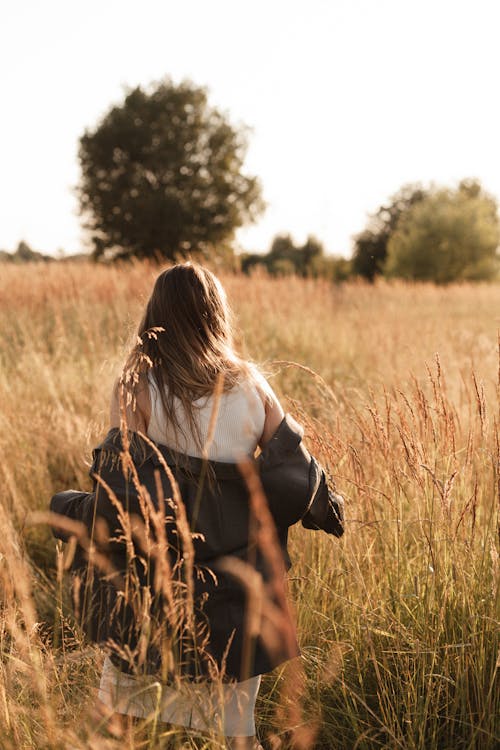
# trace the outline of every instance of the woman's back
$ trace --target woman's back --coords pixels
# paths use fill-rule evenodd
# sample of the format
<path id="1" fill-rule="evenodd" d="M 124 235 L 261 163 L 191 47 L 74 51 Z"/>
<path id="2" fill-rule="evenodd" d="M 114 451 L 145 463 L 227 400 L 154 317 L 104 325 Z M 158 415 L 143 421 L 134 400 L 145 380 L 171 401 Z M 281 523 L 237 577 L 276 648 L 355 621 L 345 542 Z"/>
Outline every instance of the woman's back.
<path id="1" fill-rule="evenodd" d="M 167 420 L 157 384 L 153 375 L 149 374 L 148 381 L 151 410 L 147 433 L 151 439 L 190 456 L 202 457 L 204 446 L 210 460 L 234 463 L 253 454 L 262 436 L 266 417 L 264 401 L 266 391 L 270 390 L 262 376 L 256 375 L 255 379 L 248 378 L 238 383 L 231 389 L 222 393 L 216 404 L 214 395 L 210 394 L 193 402 L 193 416 L 199 435 L 193 435 L 189 418 L 180 399 L 174 397 L 174 407 L 178 424 L 181 429 L 177 429 Z M 217 416 L 210 441 L 209 435 L 214 407 Z"/>

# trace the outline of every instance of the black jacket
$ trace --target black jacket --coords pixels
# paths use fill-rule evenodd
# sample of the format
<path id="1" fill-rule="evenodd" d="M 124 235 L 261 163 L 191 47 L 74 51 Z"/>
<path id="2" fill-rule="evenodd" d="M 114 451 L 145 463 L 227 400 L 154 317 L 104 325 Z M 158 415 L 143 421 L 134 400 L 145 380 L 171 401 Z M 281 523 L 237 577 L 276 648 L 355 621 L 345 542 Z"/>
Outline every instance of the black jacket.
<path id="1" fill-rule="evenodd" d="M 130 445 L 124 446 L 120 430 L 112 429 L 94 452 L 90 473 L 94 480 L 93 492 L 64 491 L 53 496 L 50 506 L 52 512 L 81 523 L 78 546 L 72 565 L 75 580 L 74 599 L 79 618 L 91 640 L 111 645 L 113 662 L 124 671 L 160 672 L 167 680 L 174 661 L 186 676 L 206 678 L 221 670 L 226 678 L 242 679 L 274 669 L 277 664 L 299 653 L 290 619 L 283 601 L 273 557 L 258 531 L 265 519 L 252 517 L 248 486 L 258 476 L 274 521 L 283 562 L 288 569 L 287 535 L 289 526 L 301 520 L 305 527 L 341 536 L 343 532 L 343 499 L 328 489 L 324 471 L 303 446 L 301 427 L 287 414 L 257 460 L 246 481 L 237 465 L 184 456 L 162 445 L 150 444 L 136 434 L 130 434 Z M 259 604 L 252 596 L 251 571 L 256 570 L 264 583 Z M 261 624 L 267 616 L 267 629 L 250 626 L 248 617 L 259 606 Z M 54 534 L 66 542 L 71 533 L 54 521 Z M 237 576 L 227 561 L 235 558 L 251 567 L 239 566 Z M 288 631 L 288 637 L 271 632 L 269 622 Z M 189 620 L 189 598 L 193 601 L 194 613 Z M 191 553 L 195 553 L 193 570 L 188 566 Z M 171 597 L 164 577 L 171 581 Z M 182 502 L 175 498 L 177 487 Z M 162 549 L 163 563 L 157 550 Z"/>

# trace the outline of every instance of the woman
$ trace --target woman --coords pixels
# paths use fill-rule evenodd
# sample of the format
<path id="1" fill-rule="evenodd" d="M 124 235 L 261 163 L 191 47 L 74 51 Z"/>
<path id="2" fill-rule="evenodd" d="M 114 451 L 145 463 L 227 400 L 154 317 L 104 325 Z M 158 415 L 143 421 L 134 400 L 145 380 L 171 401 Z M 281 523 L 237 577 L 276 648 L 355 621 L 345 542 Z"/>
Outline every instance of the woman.
<path id="1" fill-rule="evenodd" d="M 264 447 L 283 420 L 284 412 L 273 391 L 254 366 L 240 358 L 234 350 L 229 307 L 224 290 L 216 277 L 205 267 L 190 262 L 176 265 L 159 274 L 138 330 L 139 342 L 128 358 L 121 381 L 127 404 L 126 419 L 128 430 L 144 432 L 152 441 L 167 446 L 184 455 L 219 462 L 234 463 L 254 455 L 257 446 Z M 223 686 L 222 695 L 208 683 L 191 689 L 191 695 L 182 695 L 171 689 L 165 696 L 161 718 L 171 723 L 207 730 L 207 714 L 220 713 L 229 743 L 240 737 L 238 747 L 259 748 L 255 735 L 254 709 L 261 678 L 257 675 L 247 680 Z M 104 665 L 99 696 L 106 708 L 144 717 L 151 711 L 151 698 L 134 676 L 121 674 L 107 657 Z M 118 382 L 111 401 L 111 428 L 123 427 L 123 400 Z M 214 396 L 217 385 L 220 393 Z"/>
<path id="2" fill-rule="evenodd" d="M 50 500 L 59 538 L 68 541 L 68 517 L 80 541 L 72 566 L 77 585 L 73 592 L 82 624 L 90 640 L 110 646 L 103 668 L 99 696 L 103 710 L 135 717 L 154 715 L 165 722 L 207 732 L 221 728 L 230 747 L 256 748 L 254 709 L 262 673 L 299 654 L 293 624 L 288 611 L 283 585 L 285 567 L 289 562 L 286 544 L 288 527 L 300 520 L 305 527 L 343 535 L 343 499 L 329 490 L 324 472 L 302 444 L 302 430 L 283 410 L 273 391 L 255 367 L 234 352 L 228 303 L 222 285 L 210 271 L 193 263 L 181 263 L 163 272 L 157 279 L 138 331 L 138 338 L 112 395 L 111 430 L 93 455 L 94 492 L 59 492 Z M 254 491 L 248 493 L 253 471 L 244 480 L 236 463 L 253 457 L 258 445 L 262 450 L 256 463 L 267 502 L 254 481 Z"/>

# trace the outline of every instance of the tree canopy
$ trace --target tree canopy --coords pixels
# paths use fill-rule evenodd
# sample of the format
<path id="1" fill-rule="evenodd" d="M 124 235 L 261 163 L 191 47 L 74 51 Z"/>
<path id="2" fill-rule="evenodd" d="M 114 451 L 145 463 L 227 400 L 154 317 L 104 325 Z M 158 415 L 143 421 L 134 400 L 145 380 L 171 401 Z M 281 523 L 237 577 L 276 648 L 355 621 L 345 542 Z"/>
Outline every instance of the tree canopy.
<path id="1" fill-rule="evenodd" d="M 476 180 L 464 180 L 456 190 L 444 189 L 433 189 L 420 201 L 414 204 L 400 219 L 388 242 L 385 275 L 415 280 L 430 280 L 445 284 L 455 280 L 483 280 L 495 278 L 499 267 L 499 257 L 497 251 L 500 240 L 500 231 L 496 202 L 493 197 L 484 192 Z"/>
<path id="2" fill-rule="evenodd" d="M 426 196 L 426 192 L 420 184 L 406 184 L 396 194 L 391 197 L 386 205 L 382 205 L 375 214 L 370 217 L 368 225 L 365 230 L 355 237 L 355 247 L 352 262 L 352 270 L 354 274 L 361 276 L 372 282 L 377 275 L 383 274 L 384 265 L 387 255 L 388 242 L 399 221 L 415 204 L 420 202 Z"/>
<path id="3" fill-rule="evenodd" d="M 238 227 L 254 220 L 263 209 L 260 184 L 256 177 L 242 174 L 246 145 L 246 130 L 232 126 L 224 114 L 209 105 L 206 90 L 186 81 L 177 86 L 168 79 L 147 90 L 138 87 L 128 92 L 122 104 L 111 109 L 93 130 L 87 130 L 80 140 L 79 157 L 82 175 L 78 193 L 85 225 L 89 229 L 95 257 L 154 257 L 171 259 L 190 254 L 210 255 L 227 249 Z"/>

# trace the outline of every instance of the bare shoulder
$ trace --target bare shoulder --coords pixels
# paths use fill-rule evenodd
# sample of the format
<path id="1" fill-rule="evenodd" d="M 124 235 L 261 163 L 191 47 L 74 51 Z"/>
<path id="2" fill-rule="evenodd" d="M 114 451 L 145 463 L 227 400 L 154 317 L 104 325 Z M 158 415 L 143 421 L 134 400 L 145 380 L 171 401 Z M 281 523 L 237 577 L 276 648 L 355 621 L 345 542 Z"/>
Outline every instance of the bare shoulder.
<path id="1" fill-rule="evenodd" d="M 256 387 L 263 402 L 265 414 L 265 419 L 263 432 L 258 444 L 261 448 L 270 440 L 283 419 L 284 415 L 284 411 L 280 402 L 273 389 L 263 375 L 256 369 Z"/>
<path id="2" fill-rule="evenodd" d="M 125 413 L 128 429 L 135 431 L 147 432 L 151 413 L 151 406 L 147 376 L 143 375 L 139 380 L 135 388 L 134 397 L 127 393 L 126 389 L 120 384 L 120 380 L 118 377 L 114 384 L 111 397 L 110 412 L 110 428 L 120 427 L 123 408 L 125 408 Z"/>

